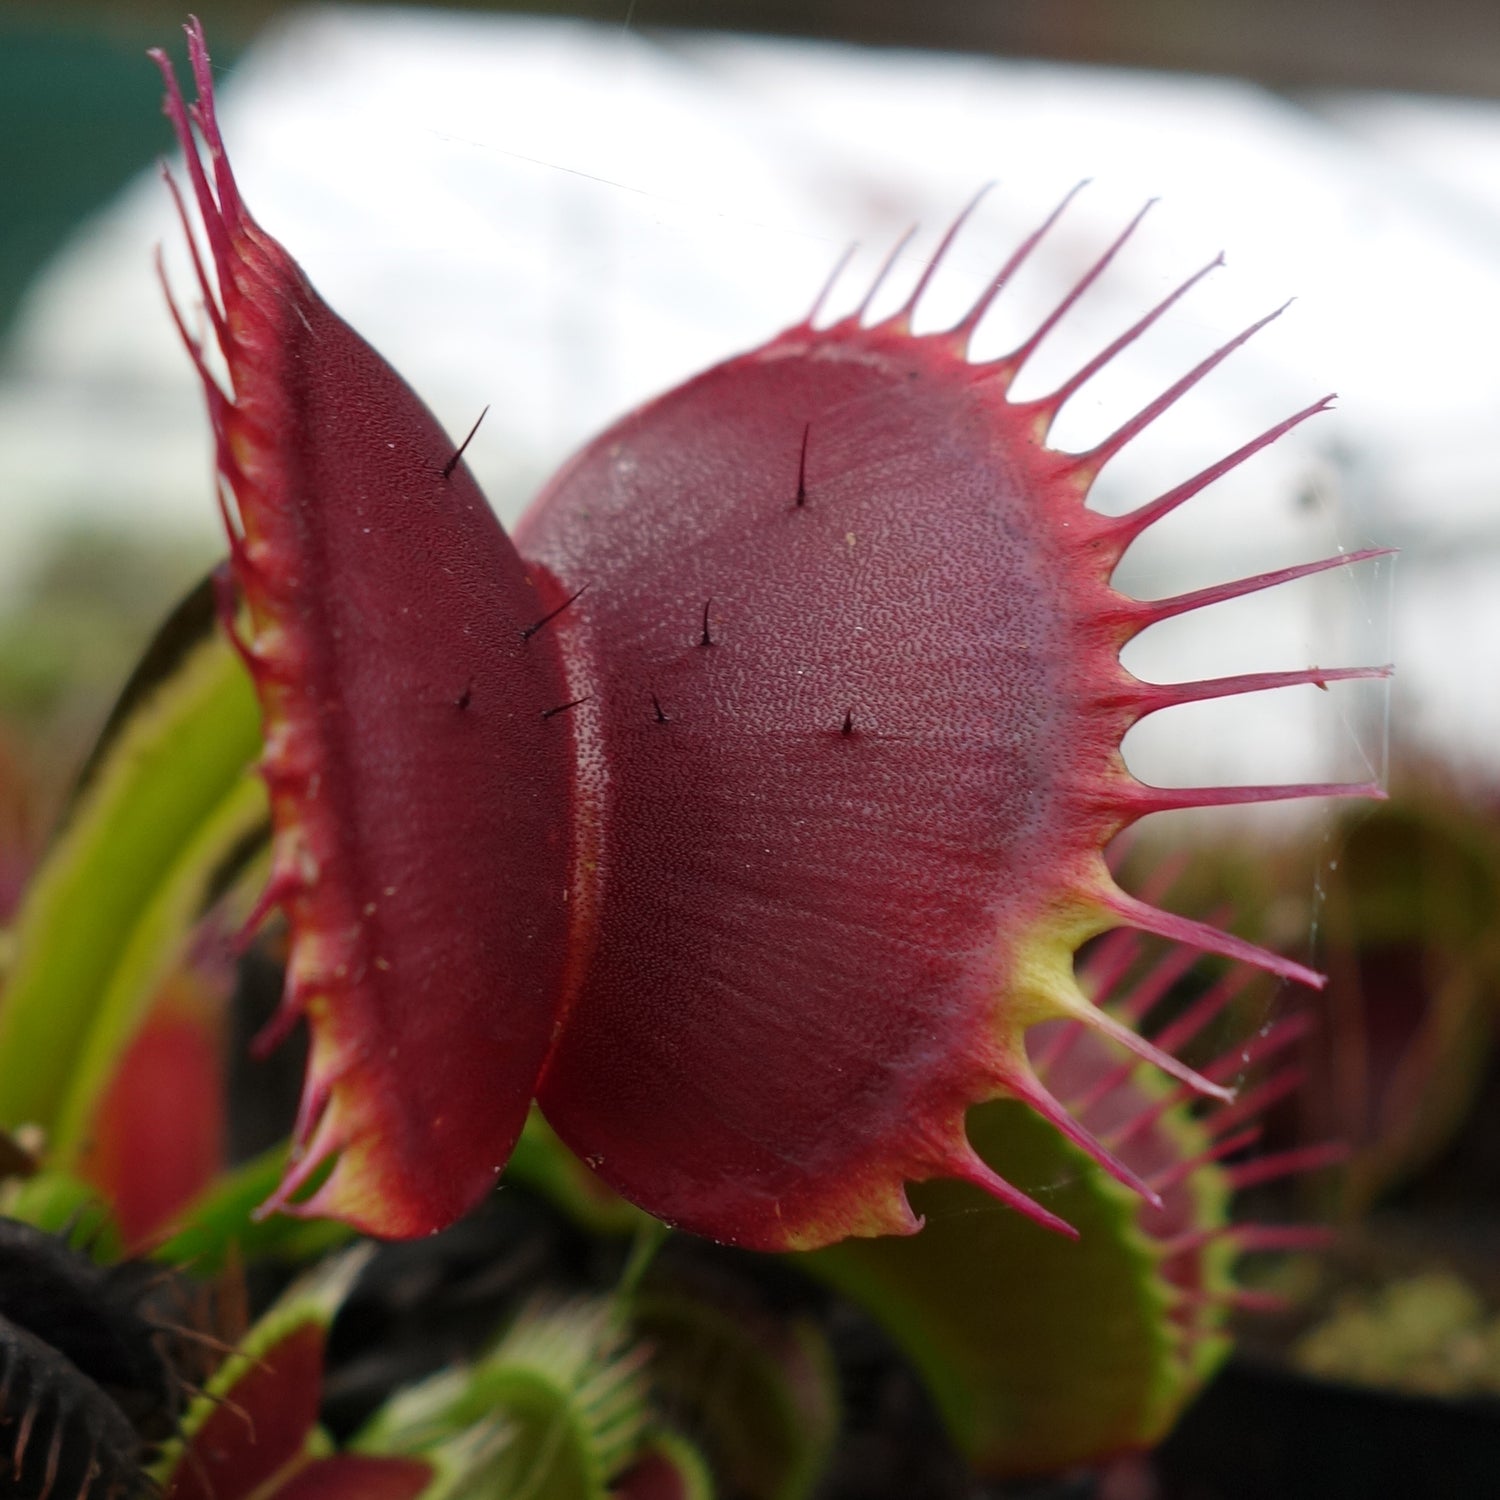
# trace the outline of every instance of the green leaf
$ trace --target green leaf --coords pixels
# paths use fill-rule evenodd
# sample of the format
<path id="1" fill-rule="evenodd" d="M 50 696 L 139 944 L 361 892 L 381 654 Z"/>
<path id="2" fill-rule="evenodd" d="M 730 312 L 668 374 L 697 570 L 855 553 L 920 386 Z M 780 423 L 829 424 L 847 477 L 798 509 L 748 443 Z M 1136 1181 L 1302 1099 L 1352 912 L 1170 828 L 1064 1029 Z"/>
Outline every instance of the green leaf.
<path id="1" fill-rule="evenodd" d="M 224 1174 L 179 1215 L 172 1234 L 154 1250 L 154 1258 L 168 1264 L 188 1267 L 198 1276 L 214 1275 L 232 1262 L 278 1260 L 287 1263 L 306 1262 L 348 1242 L 353 1232 L 343 1224 L 327 1220 L 305 1220 L 276 1212 L 258 1220 L 254 1212 L 268 1199 L 280 1181 L 286 1166 L 287 1147 L 284 1143 Z M 315 1191 L 319 1180 L 314 1178 L 307 1191 Z"/>
<path id="2" fill-rule="evenodd" d="M 230 862 L 255 841 L 266 820 L 264 793 L 251 769 L 260 745 L 259 715 L 248 678 L 230 649 L 212 630 L 212 597 L 206 585 L 191 595 L 164 626 L 119 701 L 24 902 L 13 931 L 13 962 L 0 1013 L 0 1127 L 40 1124 L 65 1162 L 76 1152 L 116 1059 L 143 1017 L 157 985 L 180 955 L 188 933 Z"/>
<path id="3" fill-rule="evenodd" d="M 1187 1337 L 1171 1315 L 1178 1294 L 1163 1272 L 1163 1249 L 1142 1226 L 1146 1204 L 1019 1102 L 1000 1100 L 970 1111 L 969 1136 L 985 1162 L 1078 1228 L 1078 1241 L 1065 1240 L 962 1183 L 930 1181 L 910 1188 L 912 1206 L 927 1222 L 915 1237 L 849 1241 L 795 1260 L 863 1305 L 895 1339 L 921 1373 L 953 1438 L 980 1472 L 999 1475 L 1052 1473 L 1156 1441 L 1227 1348 L 1222 1340 Z M 1208 1229 L 1223 1224 L 1228 1192 L 1211 1168 L 1190 1183 L 1195 1225 Z M 1227 1244 L 1206 1248 L 1202 1287 L 1209 1293 L 1228 1288 Z M 1183 1110 L 1169 1128 L 1186 1134 L 1178 1149 L 1190 1156 L 1207 1145 Z M 1153 1090 L 1160 1080 L 1140 1075 L 1134 1085 Z"/>
<path id="4" fill-rule="evenodd" d="M 544 1197 L 588 1233 L 613 1237 L 633 1233 L 657 1221 L 616 1194 L 564 1145 L 534 1105 L 505 1170 L 505 1181 L 519 1184 Z"/>
<path id="5" fill-rule="evenodd" d="M 800 1500 L 813 1494 L 827 1467 L 839 1427 L 839 1399 L 834 1361 L 820 1330 L 809 1320 L 774 1317 L 752 1306 L 719 1306 L 694 1293 L 645 1289 L 633 1305 L 633 1328 L 653 1349 L 649 1372 L 662 1408 L 673 1413 L 701 1441 L 712 1470 L 728 1493 L 751 1500 Z"/>
<path id="6" fill-rule="evenodd" d="M 94 1187 L 69 1173 L 54 1169 L 45 1169 L 28 1178 L 8 1184 L 0 1200 L 0 1212 L 65 1239 L 82 1248 L 93 1259 L 103 1264 L 119 1259 L 124 1249 L 119 1231 Z"/>
<path id="7" fill-rule="evenodd" d="M 645 1418 L 644 1353 L 625 1338 L 612 1301 L 582 1301 L 555 1306 L 535 1306 L 524 1311 L 503 1338 L 475 1366 L 446 1373 L 402 1392 L 377 1414 L 351 1446 L 362 1452 L 425 1452 L 490 1423 L 499 1430 L 500 1442 L 462 1493 L 464 1497 L 535 1496 L 543 1500 L 606 1500 L 610 1484 L 638 1454 Z"/>

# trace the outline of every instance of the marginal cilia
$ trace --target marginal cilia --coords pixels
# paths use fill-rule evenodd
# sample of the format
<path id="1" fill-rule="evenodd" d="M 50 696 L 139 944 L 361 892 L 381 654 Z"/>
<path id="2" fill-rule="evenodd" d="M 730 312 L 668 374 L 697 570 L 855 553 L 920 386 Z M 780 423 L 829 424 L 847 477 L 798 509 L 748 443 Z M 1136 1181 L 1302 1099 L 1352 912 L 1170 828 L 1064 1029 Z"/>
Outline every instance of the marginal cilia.
<path id="1" fill-rule="evenodd" d="M 222 145 L 201 29 L 188 28 L 198 99 L 190 108 L 158 53 L 210 259 L 194 256 L 200 290 L 231 384 L 220 387 L 179 314 L 213 419 L 229 548 L 221 611 L 260 693 L 275 837 L 273 871 L 260 912 L 284 911 L 292 947 L 278 1037 L 305 1018 L 312 1040 L 293 1163 L 272 1206 L 340 1217 L 373 1234 L 421 1235 L 454 1220 L 493 1185 L 534 1097 L 561 1138 L 615 1190 L 672 1225 L 755 1249 L 787 1249 L 919 1229 L 906 1184 L 955 1177 L 1062 1233 L 1070 1227 L 989 1168 L 965 1135 L 966 1112 L 997 1096 L 1022 1101 L 1151 1203 L 1161 1194 L 1042 1086 L 1024 1045 L 1033 1024 L 1074 1019 L 1206 1097 L 1228 1092 L 1088 1001 L 1073 975 L 1078 945 L 1120 923 L 1317 986 L 1310 969 L 1128 895 L 1110 877 L 1102 851 L 1120 830 L 1155 810 L 1313 796 L 1380 795 L 1372 784 L 1156 789 L 1127 771 L 1119 747 L 1131 724 L 1167 706 L 1220 696 L 1384 674 L 1385 668 L 1307 669 L 1158 686 L 1123 669 L 1120 648 L 1151 623 L 1376 555 L 1353 552 L 1161 600 L 1135 600 L 1109 586 L 1116 563 L 1142 532 L 1329 403 L 1320 399 L 1130 514 L 1106 518 L 1085 504 L 1100 468 L 1270 319 L 1232 338 L 1087 453 L 1044 445 L 1061 406 L 1197 284 L 1196 274 L 1045 398 L 1017 401 L 1008 392 L 1028 358 L 1118 254 L 1133 222 L 1014 353 L 973 363 L 969 340 L 992 303 L 1067 205 L 1023 242 L 953 329 L 916 336 L 911 320 L 962 219 L 896 313 L 806 320 L 627 416 L 564 465 L 509 539 L 440 425 L 385 361 L 331 311 L 245 208 Z"/>

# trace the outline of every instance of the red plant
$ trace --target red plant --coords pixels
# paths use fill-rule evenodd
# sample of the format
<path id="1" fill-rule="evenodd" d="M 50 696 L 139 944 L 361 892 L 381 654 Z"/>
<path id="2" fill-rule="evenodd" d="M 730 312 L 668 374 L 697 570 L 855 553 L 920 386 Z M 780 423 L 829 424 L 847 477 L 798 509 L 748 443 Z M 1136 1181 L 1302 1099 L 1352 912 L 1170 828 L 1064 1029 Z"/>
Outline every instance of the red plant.
<path id="1" fill-rule="evenodd" d="M 80 1175 L 105 1195 L 125 1245 L 135 1252 L 150 1242 L 223 1170 L 226 1159 L 227 1114 L 225 1053 L 227 1004 L 234 972 L 221 927 L 217 921 L 208 923 L 187 960 L 164 981 L 147 1017 L 120 1057 L 93 1117 L 79 1160 Z"/>
<path id="2" fill-rule="evenodd" d="M 503 1164 L 533 1092 L 559 1134 L 614 1188 L 671 1224 L 747 1246 L 774 1250 L 918 1228 L 904 1185 L 933 1176 L 966 1179 L 1054 1229 L 1068 1227 L 986 1167 L 965 1136 L 965 1111 L 999 1094 L 1020 1098 L 1153 1203 L 1157 1193 L 1060 1107 L 1027 1062 L 1023 1033 L 1044 1019 L 1080 1020 L 1206 1095 L 1225 1092 L 1094 1008 L 1074 981 L 1071 955 L 1084 939 L 1122 922 L 1316 985 L 1309 969 L 1130 897 L 1111 881 L 1101 851 L 1122 827 L 1160 809 L 1377 790 L 1343 785 L 1157 789 L 1131 777 L 1118 750 L 1126 729 L 1159 708 L 1217 696 L 1373 674 L 1365 669 L 1272 673 L 1170 685 L 1143 684 L 1119 665 L 1122 644 L 1151 623 L 1370 555 L 1347 555 L 1150 602 L 1111 589 L 1114 565 L 1143 530 L 1329 402 L 1318 401 L 1127 517 L 1106 518 L 1085 507 L 1091 481 L 1110 458 L 1269 319 L 1241 333 L 1086 454 L 1043 445 L 1061 405 L 1195 284 L 1196 275 L 1045 399 L 1017 403 L 1007 391 L 1033 350 L 1109 264 L 1132 224 L 1019 350 L 991 364 L 969 362 L 969 335 L 1054 217 L 1024 243 L 956 328 L 918 338 L 909 324 L 935 265 L 892 317 L 797 326 L 627 417 L 565 466 L 509 543 L 442 429 L 386 363 L 321 302 L 286 253 L 249 218 L 223 152 L 201 29 L 188 35 L 199 100 L 190 112 L 158 53 L 218 279 L 197 272 L 233 390 L 215 384 L 190 336 L 217 436 L 232 576 L 245 616 L 224 604 L 263 704 L 276 869 L 264 905 L 285 908 L 294 934 L 282 1027 L 306 1015 L 314 1036 L 293 1167 L 275 1201 L 392 1235 L 446 1224 L 478 1199 Z"/>
<path id="3" fill-rule="evenodd" d="M 268 1044 L 306 1014 L 314 1035 L 297 1135 L 301 1158 L 283 1186 L 283 1203 L 337 1153 L 337 1167 L 303 1208 L 394 1236 L 426 1233 L 460 1216 L 492 1183 L 518 1135 L 550 1041 L 572 942 L 567 892 L 574 858 L 571 723 L 544 713 L 568 696 L 562 661 L 546 640 L 533 647 L 523 631 L 555 605 L 551 592 L 528 573 L 433 418 L 384 361 L 320 301 L 287 255 L 244 212 L 218 137 L 207 54 L 196 22 L 189 31 L 200 98 L 194 112 L 211 150 L 217 203 L 194 150 L 187 157 L 223 299 L 222 312 L 204 275 L 203 293 L 234 384 L 231 399 L 201 365 L 223 476 L 237 502 L 225 511 L 232 572 L 247 607 L 248 633 L 230 623 L 258 689 L 266 720 L 264 766 L 275 830 L 274 866 L 263 909 L 284 906 L 294 934 L 281 1019 Z M 189 119 L 164 58 L 169 111 L 186 145 Z"/>

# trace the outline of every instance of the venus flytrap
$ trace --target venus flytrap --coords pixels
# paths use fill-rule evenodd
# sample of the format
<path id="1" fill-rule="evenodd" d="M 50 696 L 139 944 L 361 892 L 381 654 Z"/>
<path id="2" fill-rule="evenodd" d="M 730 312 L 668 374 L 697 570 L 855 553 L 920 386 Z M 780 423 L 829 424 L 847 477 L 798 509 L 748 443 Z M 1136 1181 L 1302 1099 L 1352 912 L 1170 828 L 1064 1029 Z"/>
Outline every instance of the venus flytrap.
<path id="1" fill-rule="evenodd" d="M 1073 951 L 1121 922 L 1316 985 L 1308 968 L 1130 897 L 1109 877 L 1102 850 L 1119 831 L 1153 810 L 1379 792 L 1366 784 L 1162 789 L 1137 782 L 1119 754 L 1126 729 L 1160 708 L 1219 696 L 1377 675 L 1384 669 L 1311 669 L 1158 685 L 1132 677 L 1119 649 L 1149 624 L 1364 557 L 1354 553 L 1152 602 L 1117 594 L 1109 576 L 1133 540 L 1221 475 L 1328 404 L 1315 402 L 1165 494 L 1118 518 L 1087 509 L 1089 487 L 1107 461 L 1270 319 L 1240 333 L 1087 453 L 1048 449 L 1047 429 L 1067 401 L 1193 286 L 1195 275 L 1044 399 L 1009 397 L 1026 360 L 1127 240 L 1132 224 L 1016 351 L 986 364 L 968 359 L 972 331 L 1053 220 L 1025 241 L 955 328 L 914 336 L 910 320 L 958 224 L 899 311 L 873 323 L 859 310 L 823 328 L 812 317 L 626 417 L 567 464 L 509 540 L 438 423 L 388 365 L 320 300 L 285 251 L 250 218 L 222 147 L 202 31 L 188 35 L 198 99 L 190 111 L 158 54 L 210 255 L 197 279 L 231 388 L 220 387 L 178 315 L 209 400 L 230 552 L 221 610 L 261 698 L 275 853 L 261 909 L 285 911 L 293 941 L 278 1036 L 305 1017 L 313 1039 L 292 1165 L 275 1206 L 332 1166 L 297 1212 L 337 1216 L 371 1233 L 414 1236 L 453 1221 L 493 1185 L 535 1096 L 560 1137 L 616 1191 L 671 1224 L 752 1249 L 816 1248 L 850 1236 L 916 1232 L 905 1186 L 935 1177 L 967 1181 L 1054 1230 L 1071 1227 L 990 1167 L 965 1135 L 966 1111 L 993 1098 L 1017 1099 L 1152 1204 L 1157 1191 L 1056 1101 L 1028 1061 L 1023 1038 L 1040 1021 L 1077 1020 L 1209 1098 L 1226 1092 L 1093 1005 L 1072 977 Z"/>
<path id="2" fill-rule="evenodd" d="M 1178 1058 L 1253 968 L 1316 986 L 1305 966 L 1125 893 L 1105 866 L 1105 845 L 1151 811 L 1379 790 L 1365 784 L 1161 789 L 1137 781 L 1119 753 L 1127 729 L 1161 708 L 1219 696 L 1382 675 L 1385 668 L 1312 669 L 1152 685 L 1124 671 L 1119 650 L 1150 624 L 1374 555 L 1356 552 L 1148 602 L 1115 591 L 1113 568 L 1140 534 L 1328 403 L 1317 401 L 1130 514 L 1105 518 L 1086 504 L 1099 469 L 1263 325 L 1238 335 L 1087 453 L 1049 449 L 1047 431 L 1065 403 L 1192 288 L 1196 275 L 1043 399 L 1014 400 L 1012 382 L 1129 237 L 1131 224 L 1017 350 L 983 364 L 968 355 L 974 329 L 1061 212 L 1024 241 L 955 328 L 917 336 L 911 320 L 962 219 L 897 312 L 803 321 L 627 416 L 569 461 L 508 538 L 444 430 L 389 365 L 330 310 L 244 206 L 220 136 L 203 34 L 189 25 L 192 106 L 160 53 L 168 115 L 185 149 L 190 196 L 178 198 L 224 386 L 173 304 L 208 400 L 230 558 L 208 591 L 186 605 L 124 699 L 17 921 L 17 961 L 0 1008 L 0 1122 L 40 1141 L 41 1188 L 6 1187 L 12 1211 L 73 1195 L 95 1121 L 116 1135 L 101 1189 L 121 1202 L 143 1160 L 130 1138 L 131 1044 L 208 921 L 285 922 L 286 990 L 264 1047 L 306 1022 L 311 1049 L 290 1149 L 224 1173 L 159 1233 L 159 1254 L 215 1271 L 247 1256 L 312 1261 L 349 1233 L 412 1239 L 453 1224 L 509 1174 L 601 1240 L 663 1224 L 785 1260 L 865 1307 L 919 1371 L 957 1447 L 990 1475 L 1050 1472 L 1154 1443 L 1223 1355 L 1238 1252 L 1309 1242 L 1304 1229 L 1230 1224 L 1235 1187 L 1331 1160 L 1322 1146 L 1246 1165 L 1259 1105 L 1291 1086 L 1284 1072 L 1234 1098 L 1245 1056 L 1274 1055 L 1298 1035 L 1292 1022 L 1199 1072 Z M 706 1341 L 768 1418 L 746 1491 L 793 1500 L 818 1485 L 834 1440 L 835 1373 L 818 1330 L 789 1319 L 747 1332 L 710 1298 L 648 1277 L 604 1302 L 522 1313 L 478 1355 L 394 1395 L 342 1451 L 318 1429 L 326 1333 L 355 1261 L 338 1261 L 260 1321 L 154 1462 L 169 1496 L 423 1497 L 709 1494 L 703 1454 L 736 1452 L 722 1402 L 699 1402 L 702 1432 L 673 1426 Z M 1153 1013 L 1203 950 L 1234 962 L 1229 976 L 1164 1024 Z M 1078 947 L 1119 926 L 1183 945 L 1127 988 L 1129 932 L 1107 939 L 1074 974 Z M 263 1402 L 274 1454 L 233 1418 Z M 112 1432 L 122 1474 L 152 1455 Z"/>

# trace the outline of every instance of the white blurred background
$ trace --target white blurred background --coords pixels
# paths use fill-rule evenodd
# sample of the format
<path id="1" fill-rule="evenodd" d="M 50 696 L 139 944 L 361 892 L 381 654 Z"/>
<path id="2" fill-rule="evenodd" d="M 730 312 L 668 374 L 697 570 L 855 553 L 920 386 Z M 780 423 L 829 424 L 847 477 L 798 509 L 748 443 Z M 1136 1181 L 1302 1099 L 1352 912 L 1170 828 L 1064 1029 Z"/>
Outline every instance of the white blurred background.
<path id="1" fill-rule="evenodd" d="M 645 31 L 629 24 L 346 7 L 285 12 L 224 79 L 220 115 L 247 201 L 330 301 L 402 370 L 457 437 L 490 406 L 468 456 L 503 517 L 512 518 L 550 471 L 611 417 L 705 365 L 763 340 L 804 312 L 847 243 L 860 245 L 829 307 L 849 308 L 910 222 L 923 225 L 875 309 L 903 298 L 946 223 L 985 181 L 997 184 L 964 232 L 917 323 L 952 321 L 1024 234 L 1081 178 L 1093 180 L 980 331 L 980 357 L 1016 344 L 1148 197 L 1161 199 L 1118 262 L 1045 344 L 1017 392 L 1041 394 L 1222 249 L 1229 261 L 1069 405 L 1053 436 L 1060 447 L 1087 447 L 1250 320 L 1295 296 L 1289 310 L 1106 469 L 1095 496 L 1108 511 L 1140 504 L 1329 390 L 1339 404 L 1220 482 L 1143 540 L 1117 576 L 1121 588 L 1149 597 L 1370 545 L 1400 546 L 1400 562 L 1368 563 L 1151 631 L 1126 658 L 1140 675 L 1166 680 L 1262 669 L 1399 662 L 1397 682 L 1286 692 L 1162 713 L 1133 733 L 1126 750 L 1137 774 L 1164 783 L 1387 778 L 1391 743 L 1491 772 L 1500 728 L 1500 508 L 1500 107 L 1484 102 L 1349 91 L 1284 94 L 1230 79 L 719 34 Z M 32 286 L 0 351 L 0 595 L 17 599 L 59 525 L 154 527 L 206 563 L 216 550 L 209 449 L 199 399 L 153 278 L 152 249 L 163 243 L 180 296 L 193 300 L 165 187 L 148 171 L 79 231 Z"/>

